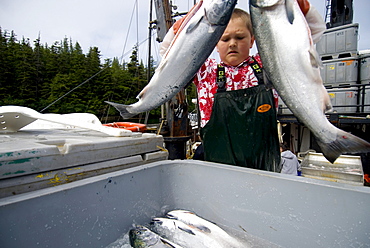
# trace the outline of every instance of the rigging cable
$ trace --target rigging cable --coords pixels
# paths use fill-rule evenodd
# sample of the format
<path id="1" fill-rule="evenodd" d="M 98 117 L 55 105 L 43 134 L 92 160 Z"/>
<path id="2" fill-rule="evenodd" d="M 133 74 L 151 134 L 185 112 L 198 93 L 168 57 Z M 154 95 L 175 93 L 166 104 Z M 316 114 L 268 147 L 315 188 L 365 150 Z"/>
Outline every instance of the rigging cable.
<path id="1" fill-rule="evenodd" d="M 138 8 L 139 10 L 138 1 L 139 0 L 136 0 L 136 41 L 137 47 L 139 42 L 139 13 Z M 137 58 L 139 58 L 139 48 L 138 46 L 137 48 Z"/>
<path id="2" fill-rule="evenodd" d="M 86 80 L 80 84 L 63 95 L 54 101 L 46 107 L 39 112 L 42 112 L 47 109 L 66 96 L 81 86 L 88 82 L 96 76 L 102 72 L 106 69 L 108 68 L 108 66 L 103 68 L 102 69 Z"/>
<path id="3" fill-rule="evenodd" d="M 135 9 L 137 5 L 137 0 L 134 4 L 134 5 L 130 19 L 129 26 L 127 31 L 126 38 L 122 52 L 122 54 L 120 58 L 121 62 L 121 64 L 123 63 L 123 59 L 127 54 L 128 53 L 124 54 L 126 47 L 129 35 L 129 33 L 130 31 L 133 18 Z"/>

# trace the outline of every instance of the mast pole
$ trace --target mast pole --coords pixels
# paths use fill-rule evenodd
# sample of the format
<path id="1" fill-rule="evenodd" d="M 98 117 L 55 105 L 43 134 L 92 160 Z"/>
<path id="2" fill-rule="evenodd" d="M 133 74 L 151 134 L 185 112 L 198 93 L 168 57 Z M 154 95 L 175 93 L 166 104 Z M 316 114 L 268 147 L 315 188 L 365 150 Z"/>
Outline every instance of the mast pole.
<path id="1" fill-rule="evenodd" d="M 153 0 L 150 0 L 149 18 L 149 22 L 148 45 L 148 52 L 147 69 L 147 84 L 149 83 L 151 76 L 151 46 L 152 28 L 152 23 L 153 25 L 152 18 Z M 149 116 L 149 111 L 147 111 L 145 116 L 145 120 L 144 123 L 147 124 Z"/>
<path id="2" fill-rule="evenodd" d="M 148 51 L 147 70 L 147 81 L 149 84 L 151 72 L 151 66 L 150 68 L 151 62 L 151 46 L 152 28 L 152 24 L 153 24 L 152 20 L 152 16 L 153 0 L 150 0 L 149 20 L 149 26 L 148 43 Z"/>
<path id="3" fill-rule="evenodd" d="M 186 158 L 186 142 L 192 137 L 188 135 L 188 107 L 185 94 L 185 89 L 182 89 L 178 94 L 165 104 L 166 106 L 166 120 L 169 133 L 165 137 L 164 135 L 164 140 L 166 148 L 169 152 L 169 159 L 182 159 Z M 173 23 L 172 8 L 172 1 L 168 0 L 155 0 L 155 6 L 157 13 L 157 32 L 158 36 L 157 40 L 160 42 L 162 41 L 164 36 L 171 27 Z M 162 123 L 164 120 L 162 118 Z"/>

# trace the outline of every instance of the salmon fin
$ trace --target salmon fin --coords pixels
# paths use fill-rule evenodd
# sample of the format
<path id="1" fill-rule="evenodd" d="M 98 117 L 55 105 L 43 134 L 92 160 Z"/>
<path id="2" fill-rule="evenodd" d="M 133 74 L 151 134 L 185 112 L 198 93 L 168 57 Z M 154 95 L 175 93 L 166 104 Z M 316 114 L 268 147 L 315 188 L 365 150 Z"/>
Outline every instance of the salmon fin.
<path id="1" fill-rule="evenodd" d="M 179 247 L 169 241 L 161 237 L 160 236 L 160 240 L 162 243 L 170 248 L 176 248 Z"/>
<path id="2" fill-rule="evenodd" d="M 199 225 L 201 224 L 197 225 L 193 225 L 194 227 L 201 231 L 205 233 L 211 233 L 211 230 L 207 227 L 203 225 Z"/>
<path id="3" fill-rule="evenodd" d="M 209 25 L 208 33 L 214 33 L 216 29 L 217 28 L 213 25 L 211 25 L 210 27 Z"/>
<path id="4" fill-rule="evenodd" d="M 144 97 L 145 94 L 148 89 L 147 87 L 148 86 L 144 87 L 141 91 L 136 97 L 136 99 L 140 100 L 140 99 Z"/>
<path id="5" fill-rule="evenodd" d="M 163 58 L 163 59 L 160 63 L 158 67 L 158 68 L 154 71 L 159 73 L 162 69 L 163 71 L 163 69 L 166 65 L 168 60 L 167 58 Z M 168 48 L 171 49 L 171 48 L 172 47 Z"/>
<path id="6" fill-rule="evenodd" d="M 189 228 L 181 227 L 179 227 L 177 228 L 189 234 L 194 235 L 196 234 Z"/>
<path id="7" fill-rule="evenodd" d="M 332 104 L 330 100 L 330 97 L 324 86 L 323 87 L 323 92 L 324 90 L 323 95 L 324 93 L 323 98 L 324 101 L 323 102 L 324 104 L 323 109 L 324 113 L 329 113 L 333 112 L 334 109 L 333 108 Z"/>
<path id="8" fill-rule="evenodd" d="M 263 67 L 262 72 L 262 76 L 263 82 L 266 86 L 267 89 L 271 89 L 274 88 L 272 81 L 269 76 L 265 69 Z"/>
<path id="9" fill-rule="evenodd" d="M 129 107 L 130 109 L 130 105 L 126 105 L 112 102 L 108 101 L 104 101 L 107 103 L 111 105 L 117 109 L 120 113 L 121 116 L 125 119 L 132 118 L 130 117 L 137 115 L 133 113 L 130 113 L 128 110 Z"/>
<path id="10" fill-rule="evenodd" d="M 193 18 L 196 20 L 193 20 L 192 18 L 191 22 L 186 30 L 186 33 L 189 33 L 193 31 L 199 24 L 203 18 L 205 16 L 202 16 L 198 19 Z"/>
<path id="11" fill-rule="evenodd" d="M 323 84 L 321 80 L 318 82 L 321 86 L 321 90 L 320 92 L 322 100 L 322 109 L 323 113 L 329 113 L 333 112 L 333 108 L 332 103 L 330 99 L 330 96 L 327 90 Z"/>
<path id="12" fill-rule="evenodd" d="M 182 30 L 184 29 L 184 28 L 187 24 L 193 17 L 201 7 L 203 3 L 203 0 L 200 1 L 192 7 L 190 11 L 188 13 L 183 20 L 179 29 L 180 31 L 178 32 L 176 33 L 178 33 Z"/>
<path id="13" fill-rule="evenodd" d="M 293 23 L 295 17 L 294 16 L 294 1 L 292 0 L 286 0 L 285 3 L 286 12 L 288 20 L 290 24 L 294 24 Z"/>
<path id="14" fill-rule="evenodd" d="M 329 114 L 334 112 L 334 109 L 331 103 L 329 104 L 325 104 L 324 108 L 324 112 L 325 114 Z"/>
<path id="15" fill-rule="evenodd" d="M 324 156 L 329 162 L 334 163 L 339 156 L 344 153 L 366 153 L 370 152 L 370 143 L 356 136 L 339 129 L 338 130 L 336 140 L 330 143 L 324 143 L 317 139 L 319 145 L 322 150 Z"/>
<path id="16" fill-rule="evenodd" d="M 320 59 L 318 54 L 316 50 L 311 45 L 311 47 L 308 52 L 309 52 L 310 64 L 311 62 L 312 67 L 317 68 L 322 68 L 323 66 L 321 59 Z"/>

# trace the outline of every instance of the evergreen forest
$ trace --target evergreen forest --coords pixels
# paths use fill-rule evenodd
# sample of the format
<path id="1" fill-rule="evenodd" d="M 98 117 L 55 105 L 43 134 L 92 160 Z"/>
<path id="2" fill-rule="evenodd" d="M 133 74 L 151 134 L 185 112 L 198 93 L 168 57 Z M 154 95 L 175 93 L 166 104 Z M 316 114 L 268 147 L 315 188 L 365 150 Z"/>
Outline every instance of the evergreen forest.
<path id="1" fill-rule="evenodd" d="M 40 38 L 32 42 L 28 39 L 17 40 L 16 33 L 0 30 L 0 106 L 9 105 L 26 106 L 42 113 L 57 113 L 61 114 L 83 112 L 95 114 L 101 120 L 106 116 L 119 116 L 119 112 L 103 101 L 111 101 L 126 104 L 134 103 L 138 94 L 148 82 L 148 68 L 138 58 L 137 54 L 138 48 L 134 46 L 129 62 L 121 64 L 117 58 L 107 59 L 102 63 L 99 47 L 90 47 L 85 55 L 78 42 L 72 43 L 71 39 L 65 38 L 49 46 L 41 43 Z M 160 114 L 160 108 L 150 111 L 151 118 L 158 118 Z M 153 60 L 151 58 L 150 69 L 150 77 L 154 74 Z M 194 89 L 190 89 L 193 93 L 195 97 Z"/>

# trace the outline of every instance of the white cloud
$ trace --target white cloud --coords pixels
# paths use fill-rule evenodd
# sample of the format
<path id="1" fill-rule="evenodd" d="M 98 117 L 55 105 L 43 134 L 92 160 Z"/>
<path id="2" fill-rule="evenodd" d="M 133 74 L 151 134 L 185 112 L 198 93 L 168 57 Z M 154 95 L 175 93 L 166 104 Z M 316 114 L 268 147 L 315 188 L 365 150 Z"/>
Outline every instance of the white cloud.
<path id="1" fill-rule="evenodd" d="M 125 59 L 129 61 L 130 51 L 137 42 L 142 42 L 148 38 L 149 4 L 149 0 L 138 0 L 138 10 L 134 9 L 136 1 L 108 0 L 103 1 L 99 0 L 35 0 L 31 1 L 21 0 L 2 0 L 0 3 L 0 25 L 3 30 L 14 30 L 20 40 L 23 36 L 33 41 L 41 34 L 41 42 L 51 45 L 56 41 L 61 41 L 64 37 L 71 38 L 73 42 L 78 41 L 86 54 L 90 46 L 97 46 L 105 58 L 121 57 L 123 53 L 128 53 Z M 360 23 L 359 36 L 359 50 L 370 49 L 370 35 L 367 17 L 367 13 L 370 8 L 370 1 L 366 0 L 356 0 L 354 3 L 354 22 Z M 178 6 L 177 11 L 181 12 L 186 11 L 193 5 L 194 0 L 173 0 L 173 3 Z M 324 16 L 326 1 L 322 0 L 312 0 L 310 1 Z M 147 43 L 140 46 L 140 53 L 143 60 L 146 61 Z M 248 0 L 240 0 L 237 7 L 248 10 Z M 152 49 L 153 53 L 159 49 L 155 47 Z M 156 18 L 154 10 L 152 19 Z M 133 17 L 132 22 L 130 27 L 130 21 L 132 15 Z M 154 58 L 158 57 L 158 54 L 153 54 Z M 154 40 L 153 44 L 158 45 Z"/>

